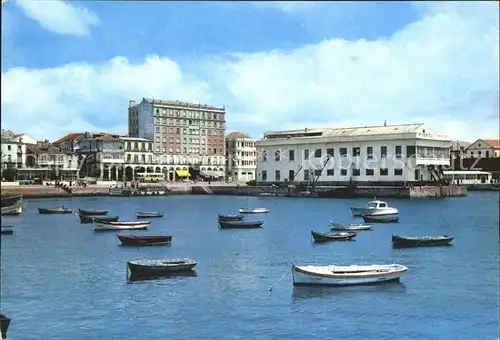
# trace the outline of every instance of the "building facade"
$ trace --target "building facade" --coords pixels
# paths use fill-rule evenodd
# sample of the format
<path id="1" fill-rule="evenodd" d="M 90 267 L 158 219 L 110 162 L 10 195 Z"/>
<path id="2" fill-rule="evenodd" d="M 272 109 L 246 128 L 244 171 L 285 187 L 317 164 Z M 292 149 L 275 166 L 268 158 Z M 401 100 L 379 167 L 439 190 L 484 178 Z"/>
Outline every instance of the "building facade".
<path id="1" fill-rule="evenodd" d="M 500 140 L 486 139 L 479 139 L 467 147 L 466 152 L 468 157 L 473 158 L 500 158 Z"/>
<path id="2" fill-rule="evenodd" d="M 244 182 L 255 180 L 256 176 L 256 164 L 257 160 L 256 145 L 256 140 L 241 132 L 234 132 L 226 135 L 226 160 L 227 158 L 226 169 L 227 177 L 235 181 Z"/>
<path id="3" fill-rule="evenodd" d="M 409 182 L 437 180 L 442 177 L 442 167 L 450 165 L 450 149 L 451 141 L 445 137 L 426 130 L 423 124 L 406 124 L 348 128 L 309 129 L 264 133 L 264 139 L 257 142 L 257 183 L 289 182 L 322 183 L 343 185 L 353 182 L 360 184 L 391 184 L 398 185 Z"/>
<path id="4" fill-rule="evenodd" d="M 102 181 L 115 181 L 123 178 L 124 150 L 124 140 L 119 136 L 106 133 L 90 133 L 86 132 L 81 134 L 76 140 L 76 151 L 79 155 L 79 177 L 82 170 L 86 176 L 95 177 Z"/>
<path id="5" fill-rule="evenodd" d="M 189 162 L 191 167 L 200 171 L 216 171 L 219 176 L 225 176 L 225 144 L 224 140 L 225 130 L 225 108 L 218 108 L 213 106 L 173 101 L 156 100 L 143 98 L 139 105 L 131 100 L 129 104 L 129 136 L 150 139 L 153 143 L 153 152 L 164 157 L 170 156 L 180 161 Z"/>

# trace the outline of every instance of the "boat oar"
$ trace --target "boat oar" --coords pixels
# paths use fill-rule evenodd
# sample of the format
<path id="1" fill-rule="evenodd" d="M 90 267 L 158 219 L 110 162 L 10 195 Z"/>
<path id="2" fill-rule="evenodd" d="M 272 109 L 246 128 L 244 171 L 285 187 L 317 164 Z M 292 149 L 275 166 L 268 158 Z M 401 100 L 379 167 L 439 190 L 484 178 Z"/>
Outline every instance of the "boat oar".
<path id="1" fill-rule="evenodd" d="M 276 284 L 280 282 L 286 274 L 287 273 L 286 270 L 283 274 L 275 283 Z M 272 286 L 270 286 L 269 289 L 269 291 L 272 291 Z"/>

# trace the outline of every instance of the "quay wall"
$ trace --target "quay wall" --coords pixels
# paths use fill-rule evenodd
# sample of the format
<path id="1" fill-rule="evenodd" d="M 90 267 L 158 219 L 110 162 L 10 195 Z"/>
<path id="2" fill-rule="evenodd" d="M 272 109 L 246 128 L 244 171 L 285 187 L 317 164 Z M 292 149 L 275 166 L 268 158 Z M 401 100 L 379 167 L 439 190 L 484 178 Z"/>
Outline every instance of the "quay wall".
<path id="1" fill-rule="evenodd" d="M 206 185 L 176 185 L 168 186 L 171 191 L 169 194 L 230 195 L 271 195 L 295 197 L 317 197 L 316 193 L 305 193 L 296 191 L 287 187 L 281 187 L 234 185 Z M 416 198 L 439 197 L 467 196 L 468 192 L 466 186 L 446 186 L 442 187 L 434 186 L 423 186 L 421 187 L 357 187 L 355 194 L 356 197 L 371 198 L 375 197 L 382 198 Z M 19 186 L 15 187 L 2 187 L 1 192 L 2 196 L 20 195 L 21 194 L 26 198 L 42 198 L 100 196 L 109 196 L 109 188 L 100 186 L 72 187 L 73 192 L 71 196 L 63 190 L 58 188 L 43 186 Z"/>

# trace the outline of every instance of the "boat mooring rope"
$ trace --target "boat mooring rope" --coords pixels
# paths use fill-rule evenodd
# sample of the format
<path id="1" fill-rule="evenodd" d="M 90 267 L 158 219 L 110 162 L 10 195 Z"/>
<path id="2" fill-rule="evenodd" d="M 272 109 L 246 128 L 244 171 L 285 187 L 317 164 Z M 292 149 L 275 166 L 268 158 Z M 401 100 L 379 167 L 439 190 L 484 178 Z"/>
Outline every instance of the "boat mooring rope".
<path id="1" fill-rule="evenodd" d="M 275 284 L 279 283 L 287 273 L 287 271 L 285 271 L 281 277 L 273 284 Z M 273 288 L 272 287 L 271 285 L 269 288 L 270 293 L 271 292 Z"/>

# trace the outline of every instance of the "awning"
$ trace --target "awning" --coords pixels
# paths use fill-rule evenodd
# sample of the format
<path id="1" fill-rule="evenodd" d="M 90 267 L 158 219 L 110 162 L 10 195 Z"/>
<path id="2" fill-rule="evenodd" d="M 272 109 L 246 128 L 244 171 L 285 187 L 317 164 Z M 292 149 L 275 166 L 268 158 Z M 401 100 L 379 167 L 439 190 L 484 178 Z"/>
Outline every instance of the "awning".
<path id="1" fill-rule="evenodd" d="M 216 177 L 214 178 L 224 177 L 224 172 L 218 171 L 202 171 L 199 173 L 203 176 L 208 177 Z"/>
<path id="2" fill-rule="evenodd" d="M 191 177 L 191 175 L 188 170 L 176 170 L 176 174 L 181 177 Z"/>

